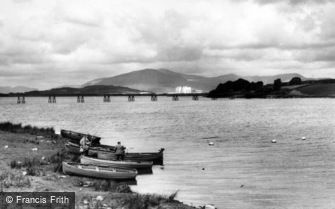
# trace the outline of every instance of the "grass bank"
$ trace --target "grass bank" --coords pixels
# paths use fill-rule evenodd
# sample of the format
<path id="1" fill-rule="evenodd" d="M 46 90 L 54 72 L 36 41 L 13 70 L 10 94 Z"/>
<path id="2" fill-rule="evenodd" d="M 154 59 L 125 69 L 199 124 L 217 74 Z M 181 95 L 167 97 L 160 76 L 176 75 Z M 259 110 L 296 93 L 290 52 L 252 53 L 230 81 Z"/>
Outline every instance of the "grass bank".
<path id="1" fill-rule="evenodd" d="M 8 122 L 1 122 L 0 125 L 0 130 L 7 132 L 16 133 L 27 133 L 32 135 L 43 136 L 55 137 L 56 136 L 54 128 L 50 127 L 45 128 L 28 125 L 24 126 L 20 123 L 17 124 L 13 123 L 6 121 Z"/>

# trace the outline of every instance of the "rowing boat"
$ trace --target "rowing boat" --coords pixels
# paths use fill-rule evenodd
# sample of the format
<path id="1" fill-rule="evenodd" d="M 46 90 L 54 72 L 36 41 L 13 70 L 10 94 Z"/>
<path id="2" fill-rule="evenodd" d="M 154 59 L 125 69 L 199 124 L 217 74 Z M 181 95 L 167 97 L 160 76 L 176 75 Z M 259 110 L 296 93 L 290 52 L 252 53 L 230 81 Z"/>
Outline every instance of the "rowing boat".
<path id="1" fill-rule="evenodd" d="M 154 152 L 132 153 L 125 153 L 125 160 L 138 162 L 147 161 L 152 161 L 154 165 L 163 165 L 163 156 L 164 148 L 160 148 L 159 152 Z M 115 150 L 113 146 L 105 145 L 100 145 L 102 144 L 94 146 L 89 147 L 88 154 L 90 156 L 96 157 L 100 159 L 107 160 L 117 160 Z M 79 145 L 71 142 L 69 142 L 65 144 L 65 148 L 67 152 L 80 155 L 80 149 Z"/>
<path id="2" fill-rule="evenodd" d="M 153 164 L 153 162 L 151 161 L 142 161 L 138 162 L 134 161 L 121 161 L 107 160 L 94 158 L 85 156 L 81 156 L 80 162 L 83 164 L 87 164 L 103 166 L 117 167 L 124 168 L 146 169 L 151 169 Z"/>
<path id="3" fill-rule="evenodd" d="M 135 169 L 117 168 L 89 165 L 74 163 L 64 162 L 62 163 L 63 173 L 65 174 L 69 174 L 88 177 L 104 179 L 122 180 L 129 179 L 133 179 L 135 178 L 137 174 L 137 170 Z"/>
<path id="4" fill-rule="evenodd" d="M 89 156 L 97 156 L 97 151 L 99 150 L 103 150 L 107 152 L 111 152 L 115 151 L 115 147 L 113 146 L 103 145 L 99 144 L 101 145 L 96 145 L 89 148 Z M 75 154 L 80 154 L 80 148 L 79 144 L 74 143 L 70 141 L 66 143 L 65 144 L 65 148 L 67 152 Z"/>
<path id="5" fill-rule="evenodd" d="M 81 133 L 68 130 L 61 130 L 61 136 L 70 140 L 71 142 L 79 144 L 80 140 L 85 136 L 86 136 L 88 140 L 93 144 L 91 145 L 96 145 L 100 144 L 101 137 L 96 136 L 92 135 L 86 134 Z"/>
<path id="6" fill-rule="evenodd" d="M 65 148 L 66 152 L 79 155 L 80 153 L 80 149 L 79 145 L 76 144 L 71 142 L 67 142 L 66 144 L 65 142 Z"/>
<path id="7" fill-rule="evenodd" d="M 124 160 L 135 161 L 153 161 L 153 164 L 156 165 L 162 165 L 163 163 L 163 156 L 164 148 L 162 148 L 158 151 L 160 152 L 154 152 L 134 153 L 125 153 Z M 99 159 L 110 160 L 116 160 L 117 158 L 117 157 L 115 152 L 108 152 L 100 150 L 97 151 L 97 156 Z"/>

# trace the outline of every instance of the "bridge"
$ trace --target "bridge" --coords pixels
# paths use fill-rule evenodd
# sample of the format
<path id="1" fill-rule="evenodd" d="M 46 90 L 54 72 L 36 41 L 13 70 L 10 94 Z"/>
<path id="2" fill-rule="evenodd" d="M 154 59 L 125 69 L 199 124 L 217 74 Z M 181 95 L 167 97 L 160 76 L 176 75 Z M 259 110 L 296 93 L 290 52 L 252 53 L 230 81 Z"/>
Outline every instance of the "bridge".
<path id="1" fill-rule="evenodd" d="M 158 101 L 158 97 L 162 97 L 163 96 L 167 97 L 171 97 L 172 101 L 179 101 L 179 97 L 190 97 L 195 101 L 199 100 L 199 97 L 205 97 L 209 94 L 207 93 L 160 93 L 156 94 L 152 93 L 143 93 L 139 94 L 82 94 L 70 95 L 66 94 L 48 95 L 35 95 L 19 94 L 15 94 L 7 96 L 5 97 L 17 97 L 17 103 L 20 104 L 25 104 L 27 100 L 26 98 L 31 97 L 46 97 L 49 104 L 50 103 L 56 103 L 57 99 L 55 98 L 60 97 L 75 97 L 77 101 L 77 103 L 85 103 L 85 98 L 88 97 L 102 97 L 102 101 L 105 102 L 111 102 L 111 97 L 127 97 L 129 102 L 134 102 L 136 97 L 147 97 L 151 98 L 151 101 Z"/>

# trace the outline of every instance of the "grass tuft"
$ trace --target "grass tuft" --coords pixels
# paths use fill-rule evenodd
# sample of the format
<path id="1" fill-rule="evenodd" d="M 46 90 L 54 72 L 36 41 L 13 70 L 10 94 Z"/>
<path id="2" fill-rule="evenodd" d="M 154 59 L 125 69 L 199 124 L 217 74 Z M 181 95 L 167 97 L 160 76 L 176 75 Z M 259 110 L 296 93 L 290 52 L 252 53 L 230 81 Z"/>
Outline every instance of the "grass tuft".
<path id="1" fill-rule="evenodd" d="M 178 189 L 177 191 L 168 196 L 168 200 L 171 202 L 175 201 L 175 199 L 178 193 Z"/>
<path id="2" fill-rule="evenodd" d="M 16 173 L 16 174 L 8 172 L 5 172 L 0 175 L 1 188 L 8 188 L 12 186 L 15 187 L 30 187 L 31 185 L 30 179 L 26 176 L 20 173 Z"/>

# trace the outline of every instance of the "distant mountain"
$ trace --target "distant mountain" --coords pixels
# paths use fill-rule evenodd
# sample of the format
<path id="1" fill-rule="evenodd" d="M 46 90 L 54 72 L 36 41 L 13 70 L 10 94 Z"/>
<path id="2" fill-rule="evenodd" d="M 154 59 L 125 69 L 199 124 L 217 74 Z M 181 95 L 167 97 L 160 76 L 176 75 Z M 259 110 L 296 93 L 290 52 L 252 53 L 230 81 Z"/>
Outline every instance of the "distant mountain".
<path id="1" fill-rule="evenodd" d="M 164 69 L 143 69 L 145 70 L 134 71 L 129 73 L 123 74 L 117 76 L 97 79 L 87 82 L 82 86 L 99 85 L 107 85 L 122 86 L 146 91 L 159 92 L 174 92 L 177 86 L 188 86 L 194 89 L 201 90 L 206 92 L 216 88 L 218 84 L 227 82 L 228 81 L 234 81 L 240 78 L 250 81 L 263 81 L 264 84 L 273 83 L 274 80 L 278 78 L 282 79 L 283 82 L 289 81 L 292 77 L 299 77 L 303 80 L 307 79 L 301 75 L 297 74 L 283 74 L 271 76 L 241 76 L 233 74 L 229 74 L 216 77 L 208 77 L 178 73 L 170 70 Z"/>
<path id="2" fill-rule="evenodd" d="M 82 86 L 97 85 L 110 85 L 125 86 L 131 88 L 155 92 L 174 92 L 176 87 L 181 86 L 189 86 L 195 89 L 209 90 L 213 88 L 218 84 L 219 80 L 214 78 L 210 78 L 199 76 L 183 74 L 164 69 L 154 70 L 156 69 L 143 69 L 145 70 L 136 71 L 112 77 L 97 79 L 86 83 Z"/>
<path id="3" fill-rule="evenodd" d="M 49 89 L 51 90 L 37 91 L 33 91 L 27 92 L 24 94 L 29 95 L 35 96 L 54 95 L 76 95 L 80 94 L 93 95 L 116 94 L 133 94 L 131 93 L 137 94 L 141 92 L 141 91 L 125 87 L 115 86 L 110 86 L 112 85 L 107 86 L 101 85 L 92 85 L 94 86 L 89 86 L 81 88 L 74 88 L 68 87 Z"/>
<path id="4" fill-rule="evenodd" d="M 0 86 L 0 93 L 6 94 L 9 93 L 20 93 L 36 90 L 36 89 L 23 86 L 10 87 L 6 86 Z"/>

